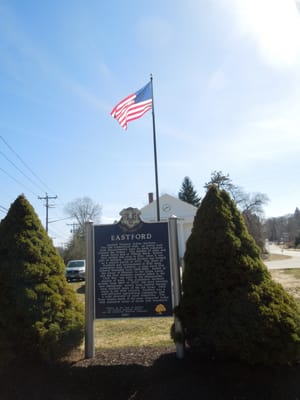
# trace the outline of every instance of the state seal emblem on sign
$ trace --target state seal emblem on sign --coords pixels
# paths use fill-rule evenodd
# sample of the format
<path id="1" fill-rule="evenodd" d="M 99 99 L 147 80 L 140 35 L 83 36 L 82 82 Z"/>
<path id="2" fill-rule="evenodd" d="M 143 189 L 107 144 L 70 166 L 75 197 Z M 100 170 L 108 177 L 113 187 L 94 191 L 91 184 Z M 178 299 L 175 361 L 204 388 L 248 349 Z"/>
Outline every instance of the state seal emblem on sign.
<path id="1" fill-rule="evenodd" d="M 139 229 L 143 224 L 143 223 L 140 217 L 141 213 L 139 209 L 131 207 L 127 207 L 129 208 L 124 209 L 120 212 L 121 218 L 119 222 L 120 227 L 125 231 L 135 231 Z"/>

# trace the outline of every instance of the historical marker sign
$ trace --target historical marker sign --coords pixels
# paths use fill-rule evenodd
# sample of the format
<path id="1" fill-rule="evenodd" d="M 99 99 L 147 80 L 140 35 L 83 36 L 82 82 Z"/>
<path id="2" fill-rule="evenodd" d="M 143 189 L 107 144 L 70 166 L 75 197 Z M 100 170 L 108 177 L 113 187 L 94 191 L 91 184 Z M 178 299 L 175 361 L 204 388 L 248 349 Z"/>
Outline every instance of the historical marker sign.
<path id="1" fill-rule="evenodd" d="M 111 225 L 104 225 L 94 226 L 95 278 L 95 318 L 105 318 L 172 316 L 172 305 L 168 222 L 146 223 L 142 222 L 139 217 L 140 211 L 129 207 L 121 212 L 122 218 L 119 223 Z"/>

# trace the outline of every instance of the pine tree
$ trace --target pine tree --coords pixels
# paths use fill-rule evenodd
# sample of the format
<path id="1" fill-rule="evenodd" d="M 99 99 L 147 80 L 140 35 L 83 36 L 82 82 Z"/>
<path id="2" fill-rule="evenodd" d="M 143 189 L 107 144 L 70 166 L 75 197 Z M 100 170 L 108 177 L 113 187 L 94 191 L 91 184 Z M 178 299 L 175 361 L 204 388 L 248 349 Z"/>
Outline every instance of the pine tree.
<path id="1" fill-rule="evenodd" d="M 7 215 L 0 224 L 0 351 L 5 351 L 6 359 L 25 358 L 26 360 L 37 359 L 52 362 L 67 354 L 71 350 L 82 342 L 84 317 L 82 307 L 79 303 L 73 290 L 67 283 L 65 277 L 65 266 L 29 202 L 23 196 L 19 196 L 11 206 Z"/>
<path id="2" fill-rule="evenodd" d="M 185 177 L 183 181 L 181 189 L 178 195 L 179 199 L 195 206 L 195 207 L 199 207 L 200 201 L 201 201 L 200 197 L 198 197 L 197 193 L 193 186 L 192 182 L 189 177 Z"/>
<path id="3" fill-rule="evenodd" d="M 252 364 L 261 363 L 266 364 L 287 363 L 300 360 L 300 310 L 294 298 L 287 293 L 280 284 L 273 281 L 269 272 L 259 257 L 259 250 L 253 239 L 248 233 L 242 217 L 226 191 L 221 191 L 215 186 L 211 186 L 202 202 L 195 218 L 192 232 L 188 240 L 185 256 L 185 267 L 183 277 L 183 296 L 176 312 L 182 322 L 188 343 L 193 350 L 206 357 L 239 359 Z"/>

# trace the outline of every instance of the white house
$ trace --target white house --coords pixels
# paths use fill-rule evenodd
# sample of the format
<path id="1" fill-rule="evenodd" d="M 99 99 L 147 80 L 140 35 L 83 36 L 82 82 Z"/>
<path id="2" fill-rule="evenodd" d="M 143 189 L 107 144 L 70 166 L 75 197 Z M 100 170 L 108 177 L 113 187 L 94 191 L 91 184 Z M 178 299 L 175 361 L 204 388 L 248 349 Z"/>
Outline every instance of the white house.
<path id="1" fill-rule="evenodd" d="M 191 232 L 195 215 L 197 211 L 197 207 L 196 207 L 168 194 L 165 194 L 159 197 L 160 214 L 160 220 L 165 221 L 172 216 L 176 216 L 178 219 L 178 231 L 179 253 L 179 257 L 182 259 L 184 255 L 186 242 Z M 141 219 L 146 222 L 153 222 L 157 221 L 157 211 L 156 200 L 153 200 L 153 196 L 150 192 L 149 197 L 149 204 L 140 209 L 141 213 Z"/>

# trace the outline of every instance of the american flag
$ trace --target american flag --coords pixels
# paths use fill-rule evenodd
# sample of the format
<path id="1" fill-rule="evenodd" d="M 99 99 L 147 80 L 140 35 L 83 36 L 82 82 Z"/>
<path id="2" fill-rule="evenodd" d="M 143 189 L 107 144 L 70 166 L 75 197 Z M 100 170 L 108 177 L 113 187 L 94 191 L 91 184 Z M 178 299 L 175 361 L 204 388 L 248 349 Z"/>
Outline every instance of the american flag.
<path id="1" fill-rule="evenodd" d="M 152 108 L 152 99 L 151 82 L 150 82 L 142 88 L 136 92 L 128 96 L 116 105 L 113 109 L 110 114 L 118 121 L 122 128 L 126 130 L 128 122 L 137 119 L 141 117 L 148 111 Z"/>

